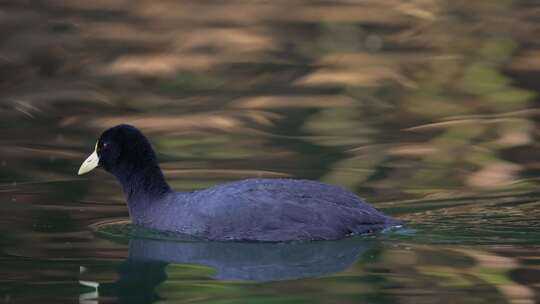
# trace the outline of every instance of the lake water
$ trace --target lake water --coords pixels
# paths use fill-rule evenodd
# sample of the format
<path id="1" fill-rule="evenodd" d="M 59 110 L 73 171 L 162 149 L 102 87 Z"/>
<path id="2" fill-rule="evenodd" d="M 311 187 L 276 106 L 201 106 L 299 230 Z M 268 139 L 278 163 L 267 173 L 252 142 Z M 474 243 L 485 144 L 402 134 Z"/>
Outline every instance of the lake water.
<path id="1" fill-rule="evenodd" d="M 538 144 L 540 107 L 540 7 L 536 1 L 437 1 L 433 0 L 301 1 L 44 1 L 1 1 L 0 12 L 0 303 L 491 303 L 538 303 L 540 299 L 540 148 Z M 131 227 L 122 191 L 112 176 L 99 169 L 81 178 L 75 174 L 103 130 L 118 123 L 131 123 L 145 131 L 157 151 L 165 174 L 174 189 L 188 191 L 249 177 L 287 177 L 317 180 L 346 187 L 386 212 L 406 222 L 404 229 L 339 241 L 280 244 L 188 242 Z"/>

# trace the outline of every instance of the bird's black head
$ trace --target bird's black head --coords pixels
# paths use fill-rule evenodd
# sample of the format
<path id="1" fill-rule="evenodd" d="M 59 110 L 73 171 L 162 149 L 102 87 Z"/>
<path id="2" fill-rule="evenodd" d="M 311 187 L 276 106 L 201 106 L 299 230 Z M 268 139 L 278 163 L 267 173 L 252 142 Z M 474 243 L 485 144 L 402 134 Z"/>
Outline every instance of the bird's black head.
<path id="1" fill-rule="evenodd" d="M 94 153 L 82 164 L 79 174 L 87 173 L 99 165 L 107 171 L 114 174 L 119 170 L 125 170 L 131 173 L 152 165 L 157 163 L 154 151 L 145 136 L 136 128 L 129 125 L 123 124 L 111 128 L 102 133 L 96 144 Z"/>
<path id="2" fill-rule="evenodd" d="M 153 166 L 157 165 L 155 154 L 150 144 L 144 135 L 135 127 L 123 124 L 111 128 L 102 133 L 96 145 L 96 152 L 99 158 L 99 165 L 107 171 L 113 173 L 120 169 L 132 172 L 141 170 L 149 166 Z"/>
<path id="3" fill-rule="evenodd" d="M 116 176 L 123 186 L 125 191 L 137 190 L 168 189 L 160 169 L 154 152 L 150 144 L 144 135 L 136 128 L 129 125 L 123 124 L 111 128 L 102 133 L 97 142 L 95 147 L 95 151 L 84 161 L 79 170 L 79 175 L 84 174 L 99 166 Z"/>

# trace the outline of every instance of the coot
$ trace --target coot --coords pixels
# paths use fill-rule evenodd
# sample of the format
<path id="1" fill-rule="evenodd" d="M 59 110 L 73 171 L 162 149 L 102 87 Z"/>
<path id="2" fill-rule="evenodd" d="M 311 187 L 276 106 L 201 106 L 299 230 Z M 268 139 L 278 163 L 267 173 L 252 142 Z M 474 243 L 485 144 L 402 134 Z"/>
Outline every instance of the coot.
<path id="1" fill-rule="evenodd" d="M 131 219 L 134 224 L 157 230 L 183 234 L 206 240 L 271 241 L 332 240 L 379 231 L 391 227 L 400 225 L 399 221 L 385 215 L 365 202 L 353 193 L 340 187 L 309 180 L 279 179 L 251 179 L 223 184 L 199 191 L 189 192 L 174 192 L 166 182 L 149 141 L 136 127 L 123 124 L 111 128 L 103 132 L 96 144 L 94 152 L 84 161 L 77 174 L 82 175 L 99 166 L 114 175 L 121 185 L 125 194 Z"/>

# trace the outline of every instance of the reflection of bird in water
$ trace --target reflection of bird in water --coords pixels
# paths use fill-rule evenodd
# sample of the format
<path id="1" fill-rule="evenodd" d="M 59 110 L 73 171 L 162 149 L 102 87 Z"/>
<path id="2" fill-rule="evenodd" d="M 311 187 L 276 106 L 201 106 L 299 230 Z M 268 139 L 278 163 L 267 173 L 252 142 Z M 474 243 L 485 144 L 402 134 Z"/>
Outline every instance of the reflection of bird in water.
<path id="1" fill-rule="evenodd" d="M 369 205 L 354 194 L 342 188 L 313 181 L 285 179 L 251 179 L 217 186 L 201 191 L 183 193 L 171 191 L 162 174 L 151 146 L 142 133 L 134 127 L 126 125 L 119 125 L 104 132 L 97 142 L 95 150 L 81 166 L 78 174 L 84 174 L 99 165 L 117 177 L 126 195 L 131 217 L 134 224 L 158 230 L 183 233 L 203 239 L 212 240 L 284 241 L 303 240 L 334 240 L 353 235 L 364 234 L 399 225 L 399 221 L 392 219 Z"/>
<path id="2" fill-rule="evenodd" d="M 155 289 L 167 278 L 165 271 L 167 263 L 161 262 L 135 262 L 128 260 L 121 264 L 118 270 L 120 276 L 119 280 L 113 283 L 102 283 L 80 280 L 79 283 L 84 286 L 92 288 L 92 291 L 81 294 L 79 300 L 79 304 L 94 304 L 99 303 L 98 299 L 109 298 L 116 298 L 118 303 L 143 304 L 152 303 L 160 299 L 159 295 Z"/>
<path id="3" fill-rule="evenodd" d="M 135 238 L 129 241 L 129 258 L 122 263 L 119 269 L 119 279 L 113 283 L 105 283 L 101 284 L 82 281 L 83 285 L 95 287 L 97 291 L 84 296 L 88 298 L 105 297 L 118 297 L 121 303 L 150 303 L 159 299 L 159 294 L 155 291 L 156 287 L 167 279 L 165 268 L 169 263 L 188 264 L 194 264 L 208 266 L 215 270 L 212 278 L 220 280 L 275 281 L 317 277 L 346 270 L 359 258 L 367 252 L 376 248 L 377 243 L 373 240 L 353 238 L 337 241 L 278 243 L 272 243 L 208 242 L 182 242 Z"/>
<path id="4" fill-rule="evenodd" d="M 356 258 L 374 245 L 374 241 L 355 238 L 350 238 L 345 240 L 335 241 L 282 243 L 251 243 L 229 242 L 175 242 L 155 240 L 137 239 L 130 240 L 129 251 L 129 259 L 136 261 L 158 261 L 170 263 L 197 264 L 208 266 L 216 270 L 213 278 L 223 280 L 244 280 L 263 281 L 286 280 L 319 276 L 324 274 L 342 271 L 354 262 Z"/>

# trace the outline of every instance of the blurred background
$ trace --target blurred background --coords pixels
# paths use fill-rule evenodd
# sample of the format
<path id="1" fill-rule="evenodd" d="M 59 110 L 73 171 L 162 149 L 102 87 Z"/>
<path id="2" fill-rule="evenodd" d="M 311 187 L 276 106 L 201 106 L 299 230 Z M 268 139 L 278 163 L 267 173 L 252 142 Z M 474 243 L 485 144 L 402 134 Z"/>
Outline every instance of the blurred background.
<path id="1" fill-rule="evenodd" d="M 354 291 L 336 286 L 318 300 L 332 302 L 342 293 L 377 302 L 439 301 L 444 292 L 465 296 L 475 289 L 494 303 L 533 303 L 539 300 L 540 276 L 538 249 L 540 242 L 539 180 L 540 52 L 540 4 L 534 0 L 458 1 L 426 0 L 241 1 L 13 0 L 0 2 L 0 258 L 0 301 L 6 303 L 35 301 L 23 288 L 38 285 L 58 303 L 78 295 L 75 270 L 85 261 L 108 261 L 101 276 L 112 280 L 115 274 L 114 262 L 127 256 L 127 246 L 97 238 L 87 227 L 104 220 L 128 219 L 123 196 L 114 178 L 99 170 L 81 178 L 75 175 L 80 164 L 91 151 L 102 130 L 120 123 L 130 123 L 142 129 L 152 142 L 171 185 L 178 190 L 196 190 L 227 181 L 251 177 L 287 177 L 311 179 L 344 186 L 424 232 L 402 242 L 404 247 L 395 249 L 396 239 L 380 245 L 377 262 L 400 274 L 397 279 L 380 275 L 403 288 L 385 292 L 387 286 L 367 280 L 357 283 L 382 290 L 380 294 L 366 296 L 364 288 Z M 265 294 L 264 299 L 312 299 L 300 280 L 296 289 L 279 285 L 275 294 Z M 443 268 L 453 261 L 447 256 L 474 262 L 461 269 Z M 381 267 L 366 270 L 358 265 L 349 275 L 370 276 Z M 464 248 L 451 252 L 432 243 L 457 244 Z M 433 286 L 426 283 L 434 278 L 444 278 L 444 284 Z M 410 295 L 411 286 L 427 292 Z M 197 289 L 189 289 L 194 300 L 201 295 Z M 435 257 L 426 266 L 424 256 Z M 413 277 L 405 283 L 402 274 Z"/>

